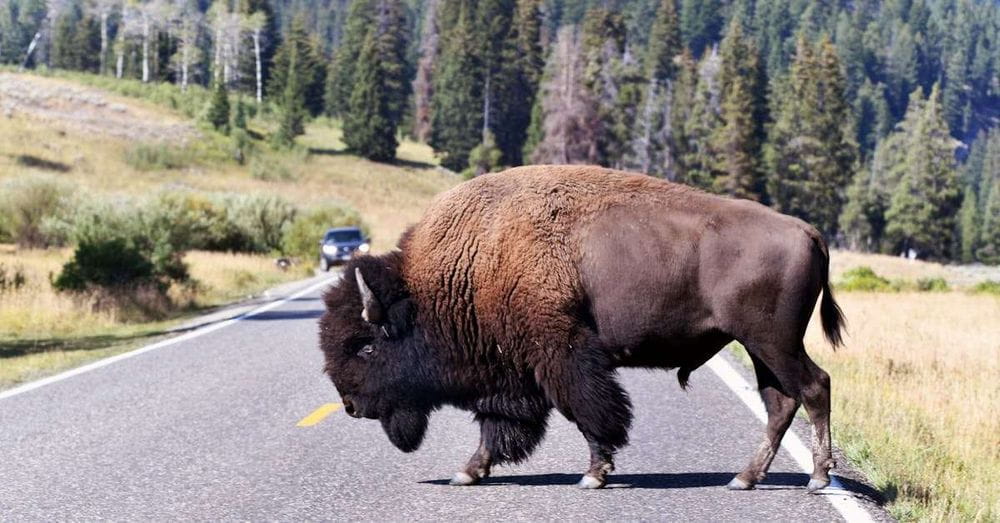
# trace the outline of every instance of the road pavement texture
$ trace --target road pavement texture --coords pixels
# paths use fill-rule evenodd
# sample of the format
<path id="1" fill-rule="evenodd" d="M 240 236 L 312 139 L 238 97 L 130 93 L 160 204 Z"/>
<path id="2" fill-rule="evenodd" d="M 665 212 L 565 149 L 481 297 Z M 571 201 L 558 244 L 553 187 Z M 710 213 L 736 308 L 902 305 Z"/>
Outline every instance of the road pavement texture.
<path id="1" fill-rule="evenodd" d="M 775 460 L 769 476 L 755 491 L 727 491 L 724 485 L 744 465 L 763 437 L 764 425 L 710 367 L 695 371 L 688 392 L 681 391 L 672 371 L 622 371 L 622 380 L 635 405 L 631 444 L 620 452 L 607 489 L 586 492 L 574 486 L 588 465 L 586 442 L 573 425 L 554 413 L 545 442 L 525 465 L 497 467 L 479 487 L 457 487 L 446 484 L 478 445 L 478 430 L 469 413 L 447 408 L 435 414 L 421 450 L 405 455 L 391 446 L 376 420 L 355 420 L 344 414 L 333 386 L 322 372 L 322 358 L 317 346 L 317 320 L 324 310 L 319 295 L 329 276 L 306 281 L 303 290 L 234 319 L 220 320 L 171 340 L 49 379 L 0 392 L 0 520 L 110 519 L 115 520 L 542 520 L 809 521 L 891 519 L 872 500 L 872 491 L 862 483 L 844 477 L 817 496 L 804 492 L 808 477 L 784 447 Z M 801 436 L 809 433 L 804 420 L 796 419 L 794 430 Z"/>

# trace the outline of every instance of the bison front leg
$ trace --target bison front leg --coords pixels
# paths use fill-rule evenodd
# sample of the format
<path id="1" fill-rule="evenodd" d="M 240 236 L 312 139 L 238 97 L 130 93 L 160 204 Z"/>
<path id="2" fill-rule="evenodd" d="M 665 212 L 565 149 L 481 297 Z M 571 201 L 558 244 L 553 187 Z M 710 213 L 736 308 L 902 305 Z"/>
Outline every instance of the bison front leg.
<path id="1" fill-rule="evenodd" d="M 456 473 L 450 483 L 454 485 L 464 486 L 478 484 L 483 478 L 489 477 L 491 466 L 510 462 L 518 463 L 527 459 L 537 446 L 543 437 L 547 426 L 547 410 L 536 419 L 516 419 L 480 413 L 475 416 L 481 427 L 481 438 L 479 447 L 469 460 L 464 469 Z"/>
<path id="2" fill-rule="evenodd" d="M 568 357 L 557 365 L 540 368 L 536 376 L 552 402 L 567 419 L 575 423 L 588 442 L 590 450 L 590 466 L 578 484 L 579 488 L 592 489 L 605 487 L 608 474 L 614 470 L 613 456 L 616 450 L 626 445 L 628 440 L 628 431 L 631 424 L 631 404 L 627 394 L 617 382 L 615 370 L 601 350 L 572 349 Z"/>
<path id="3" fill-rule="evenodd" d="M 477 450 L 469 460 L 463 470 L 455 473 L 450 483 L 451 485 L 462 486 L 476 485 L 484 478 L 489 476 L 493 461 L 484 441 L 482 439 Z"/>

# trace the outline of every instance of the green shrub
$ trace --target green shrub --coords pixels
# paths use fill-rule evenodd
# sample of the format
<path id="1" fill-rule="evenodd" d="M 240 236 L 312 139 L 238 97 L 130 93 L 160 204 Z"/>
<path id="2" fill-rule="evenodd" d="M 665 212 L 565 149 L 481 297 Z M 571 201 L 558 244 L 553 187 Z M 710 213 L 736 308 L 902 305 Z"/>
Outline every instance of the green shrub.
<path id="1" fill-rule="evenodd" d="M 917 290 L 924 292 L 946 292 L 950 290 L 950 287 L 946 280 L 940 277 L 934 277 L 930 278 L 922 278 L 917 280 Z"/>
<path id="2" fill-rule="evenodd" d="M 1000 296 L 1000 281 L 992 280 L 987 280 L 979 283 L 975 285 L 971 290 L 975 293 L 981 293 L 992 294 Z"/>
<path id="3" fill-rule="evenodd" d="M 67 291 L 83 291 L 94 286 L 110 288 L 146 283 L 158 283 L 155 277 L 154 265 L 146 254 L 140 251 L 139 247 L 120 237 L 102 239 L 88 239 L 78 245 L 71 260 L 65 264 L 62 271 L 54 282 L 56 289 Z"/>
<path id="4" fill-rule="evenodd" d="M 241 195 L 225 198 L 222 203 L 226 210 L 226 220 L 216 248 L 225 247 L 219 250 L 228 250 L 244 252 L 262 252 L 280 251 L 282 247 L 282 239 L 296 217 L 296 208 L 280 197 L 267 195 Z"/>
<path id="5" fill-rule="evenodd" d="M 66 183 L 49 176 L 32 176 L 27 178 L 11 180 L 0 186 L 0 236 L 9 241 L 13 241 L 24 247 L 37 248 L 61 244 L 61 239 L 48 234 L 44 225 L 47 220 L 60 213 L 67 204 L 68 198 L 72 193 L 72 187 Z"/>
<path id="6" fill-rule="evenodd" d="M 181 196 L 164 195 L 148 203 L 138 203 L 131 201 L 107 202 L 93 202 L 80 208 L 73 218 L 73 238 L 77 245 L 72 259 L 66 265 L 53 283 L 57 289 L 69 291 L 82 291 L 94 288 L 119 289 L 141 286 L 148 289 L 155 288 L 164 294 L 172 282 L 183 282 L 189 278 L 187 267 L 183 262 L 183 252 L 194 244 L 202 230 L 190 213 L 186 214 L 194 205 Z"/>
<path id="7" fill-rule="evenodd" d="M 125 163 L 139 171 L 147 171 L 184 168 L 190 164 L 191 152 L 184 148 L 163 144 L 155 143 L 151 144 L 139 143 L 127 150 L 125 154 Z"/>
<path id="8" fill-rule="evenodd" d="M 285 254 L 303 259 L 307 259 L 317 256 L 319 242 L 328 228 L 342 226 L 360 226 L 366 230 L 358 213 L 349 207 L 341 206 L 330 206 L 312 210 L 299 216 L 292 224 L 283 240 L 283 250 Z"/>
<path id="9" fill-rule="evenodd" d="M 842 276 L 842 281 L 836 286 L 840 290 L 848 291 L 889 292 L 896 290 L 890 281 L 876 274 L 870 267 L 864 266 L 859 266 L 845 272 Z"/>

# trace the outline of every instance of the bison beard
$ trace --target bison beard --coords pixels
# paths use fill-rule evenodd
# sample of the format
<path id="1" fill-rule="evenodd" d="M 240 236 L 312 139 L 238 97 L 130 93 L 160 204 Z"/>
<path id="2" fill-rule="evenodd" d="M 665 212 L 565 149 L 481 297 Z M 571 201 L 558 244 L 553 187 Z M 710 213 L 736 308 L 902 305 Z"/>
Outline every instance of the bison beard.
<path id="1" fill-rule="evenodd" d="M 421 444 L 428 425 L 429 413 L 407 410 L 396 410 L 380 418 L 382 427 L 392 444 L 404 452 L 412 452 L 418 449 Z"/>
<path id="2" fill-rule="evenodd" d="M 839 344 L 843 317 L 829 289 L 827 247 L 816 229 L 752 202 L 723 198 L 653 178 L 585 166 L 535 166 L 486 175 L 460 185 L 438 197 L 421 220 L 404 234 L 396 251 L 380 256 L 362 256 L 348 263 L 342 280 L 324 295 L 327 310 L 320 321 L 320 338 L 327 372 L 343 398 L 369 417 L 378 417 L 391 442 L 405 453 L 416 450 L 423 440 L 430 412 L 445 404 L 472 411 L 480 427 L 480 445 L 451 483 L 470 486 L 490 474 L 492 465 L 526 460 L 542 439 L 553 407 L 579 428 L 590 448 L 590 465 L 579 486 L 601 488 L 614 468 L 614 453 L 627 443 L 632 417 L 628 395 L 618 383 L 616 368 L 627 367 L 677 369 L 680 384 L 730 341 L 739 340 L 751 356 L 768 419 L 764 442 L 728 487 L 747 490 L 763 479 L 798 406 L 804 405 L 815 427 L 814 470 L 807 488 L 811 492 L 828 485 L 832 459 L 829 427 L 830 377 L 808 357 L 801 341 L 819 295 L 823 330 L 834 345 Z"/>

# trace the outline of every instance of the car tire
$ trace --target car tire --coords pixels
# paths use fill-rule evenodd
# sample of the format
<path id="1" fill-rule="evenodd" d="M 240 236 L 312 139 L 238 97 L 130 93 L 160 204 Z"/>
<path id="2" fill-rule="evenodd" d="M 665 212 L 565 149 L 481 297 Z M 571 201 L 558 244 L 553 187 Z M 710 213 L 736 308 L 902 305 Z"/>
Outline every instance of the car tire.
<path id="1" fill-rule="evenodd" d="M 320 270 L 324 272 L 329 272 L 330 268 L 330 264 L 328 260 L 323 256 L 321 256 L 320 259 Z"/>

